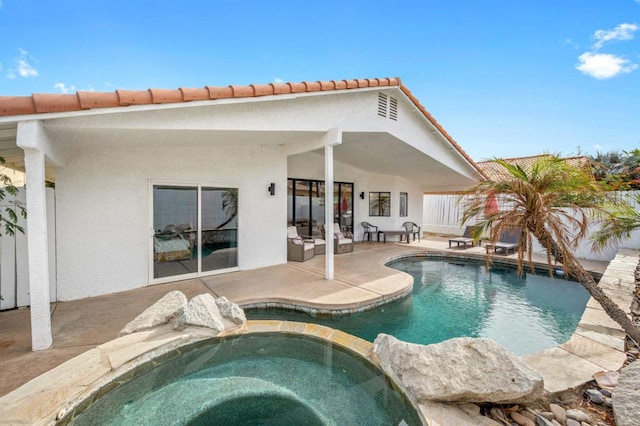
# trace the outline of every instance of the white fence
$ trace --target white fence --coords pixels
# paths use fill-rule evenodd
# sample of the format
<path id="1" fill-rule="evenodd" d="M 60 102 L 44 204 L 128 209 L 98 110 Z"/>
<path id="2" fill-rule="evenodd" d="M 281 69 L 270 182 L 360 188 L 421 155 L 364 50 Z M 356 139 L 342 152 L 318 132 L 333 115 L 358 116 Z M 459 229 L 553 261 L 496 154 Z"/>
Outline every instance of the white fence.
<path id="1" fill-rule="evenodd" d="M 470 222 L 463 225 L 461 222 L 463 212 L 464 200 L 464 196 L 458 195 L 447 194 L 445 195 L 424 195 L 424 213 L 422 229 L 426 232 L 438 234 L 451 235 L 462 235 L 465 225 L 472 225 L 476 222 Z M 596 260 L 610 260 L 615 256 L 616 250 L 614 247 L 603 250 L 602 252 L 596 253 L 591 250 L 591 245 L 586 237 L 580 244 L 575 253 L 578 258 Z M 618 197 L 640 210 L 640 206 L 637 202 L 636 198 L 640 191 L 628 191 L 615 193 Z M 640 231 L 636 231 L 629 240 L 623 242 L 620 246 L 631 248 L 640 248 Z M 534 245 L 534 252 L 544 252 L 542 248 Z M 597 231 L 597 225 L 595 224 L 591 227 L 591 232 Z M 499 209 L 503 203 L 499 201 Z"/>
<path id="2" fill-rule="evenodd" d="M 24 228 L 25 233 L 17 232 L 13 235 L 7 235 L 3 226 L 0 232 L 0 310 L 11 309 L 30 305 L 27 241 L 27 226 L 25 218 L 19 217 L 18 224 Z M 48 230 L 50 289 L 50 296 L 52 301 L 56 301 L 55 272 L 55 197 L 53 188 L 46 188 L 46 194 L 48 225 Z M 16 197 L 6 193 L 4 200 L 0 201 L 0 206 L 3 216 L 6 216 L 6 208 L 15 208 L 17 204 L 26 206 L 26 192 L 25 188 L 20 188 Z"/>

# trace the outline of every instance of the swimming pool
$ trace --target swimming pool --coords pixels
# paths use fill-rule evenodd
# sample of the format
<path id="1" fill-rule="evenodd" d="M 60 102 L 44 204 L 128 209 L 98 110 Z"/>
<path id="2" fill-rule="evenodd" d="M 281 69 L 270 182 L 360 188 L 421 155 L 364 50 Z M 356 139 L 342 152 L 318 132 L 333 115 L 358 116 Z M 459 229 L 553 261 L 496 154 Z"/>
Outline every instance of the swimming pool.
<path id="1" fill-rule="evenodd" d="M 318 338 L 294 334 L 274 333 L 257 333 L 204 341 L 175 351 L 158 362 L 154 359 L 140 368 L 140 372 L 116 387 L 118 381 L 106 386 L 115 388 L 99 398 L 71 423 L 78 425 L 204 425 L 210 424 L 249 425 L 303 424 L 307 425 L 390 424 L 420 425 L 421 421 L 416 409 L 386 378 L 383 373 L 365 359 L 348 350 Z"/>
<path id="2" fill-rule="evenodd" d="M 575 330 L 589 298 L 588 292 L 578 283 L 559 278 L 551 278 L 543 272 L 518 277 L 515 267 L 494 266 L 487 272 L 484 262 L 478 261 L 422 257 L 414 257 L 393 261 L 388 266 L 407 272 L 415 278 L 412 296 L 365 312 L 345 316 L 313 317 L 305 313 L 281 309 L 250 309 L 245 311 L 248 319 L 278 319 L 317 323 L 341 330 L 370 341 L 374 340 L 378 333 L 386 333 L 408 342 L 423 344 L 437 343 L 454 337 L 489 337 L 520 356 L 556 346 L 568 340 Z"/>

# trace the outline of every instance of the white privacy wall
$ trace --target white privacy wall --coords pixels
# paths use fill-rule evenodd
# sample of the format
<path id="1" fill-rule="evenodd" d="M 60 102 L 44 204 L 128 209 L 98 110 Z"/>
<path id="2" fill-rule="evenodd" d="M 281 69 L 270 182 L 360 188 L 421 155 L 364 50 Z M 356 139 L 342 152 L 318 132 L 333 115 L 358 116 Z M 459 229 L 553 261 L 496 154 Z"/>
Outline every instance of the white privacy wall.
<path id="1" fill-rule="evenodd" d="M 401 229 L 402 222 L 411 221 L 421 226 L 423 211 L 423 193 L 417 185 L 405 179 L 394 176 L 371 174 L 336 161 L 334 161 L 334 181 L 354 183 L 354 236 L 357 241 L 362 241 L 363 235 L 362 221 L 366 221 L 384 230 Z M 304 179 L 324 180 L 324 156 L 316 153 L 305 153 L 289 157 L 288 164 L 288 177 Z M 369 209 L 368 198 L 369 192 L 391 192 L 391 216 L 385 217 L 375 217 L 369 216 Z M 408 204 L 408 217 L 399 217 L 399 192 L 407 192 L 409 197 Z M 363 200 L 359 196 L 362 191 L 366 194 Z"/>
<path id="2" fill-rule="evenodd" d="M 239 269 L 251 269 L 286 262 L 286 242 L 283 236 L 286 232 L 286 192 L 287 162 L 278 145 L 263 146 L 249 145 L 215 147 L 127 149 L 88 149 L 69 151 L 67 165 L 57 170 L 56 186 L 57 232 L 58 300 L 69 300 L 143 287 L 149 283 L 150 240 L 152 236 L 150 183 L 198 184 L 238 188 L 238 227 Z M 269 196 L 267 188 L 270 182 L 276 183 L 276 196 Z"/>
<path id="3" fill-rule="evenodd" d="M 464 209 L 464 204 L 460 202 L 461 196 L 453 194 L 426 194 L 423 200 L 424 205 L 423 226 L 424 231 L 432 233 L 450 235 L 461 235 L 466 225 L 476 224 L 474 220 L 462 225 L 461 220 Z M 630 238 L 622 241 L 618 244 L 613 244 L 598 252 L 593 251 L 590 236 L 599 229 L 598 221 L 591 220 L 588 236 L 579 242 L 574 254 L 577 258 L 604 261 L 608 261 L 614 258 L 619 247 L 636 249 L 640 248 L 640 231 L 633 232 Z M 637 192 L 621 192 L 617 196 L 639 209 L 635 199 Z M 535 241 L 533 247 L 534 253 L 545 253 L 544 249 Z"/>

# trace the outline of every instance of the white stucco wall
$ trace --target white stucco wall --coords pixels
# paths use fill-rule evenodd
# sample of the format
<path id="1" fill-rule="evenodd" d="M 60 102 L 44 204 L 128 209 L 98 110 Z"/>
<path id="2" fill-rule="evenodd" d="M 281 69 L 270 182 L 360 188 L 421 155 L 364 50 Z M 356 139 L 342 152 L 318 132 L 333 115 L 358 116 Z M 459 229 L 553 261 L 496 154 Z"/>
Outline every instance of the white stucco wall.
<path id="1" fill-rule="evenodd" d="M 419 187 L 407 180 L 393 176 L 371 174 L 336 161 L 334 165 L 334 182 L 349 182 L 354 183 L 354 236 L 357 241 L 362 241 L 363 235 L 362 221 L 366 221 L 384 230 L 401 229 L 402 222 L 411 221 L 421 226 L 423 211 L 423 193 Z M 324 156 L 316 153 L 306 153 L 289 157 L 288 164 L 288 176 L 292 178 L 324 180 Z M 370 191 L 375 192 L 391 192 L 391 216 L 385 217 L 373 217 L 369 216 L 368 196 Z M 399 192 L 407 192 L 409 197 L 408 204 L 408 217 L 399 217 Z M 364 200 L 359 197 L 360 191 L 365 193 Z M 388 237 L 389 242 L 398 238 Z"/>
<path id="2" fill-rule="evenodd" d="M 150 242 L 151 236 L 149 183 L 189 183 L 238 188 L 238 224 L 239 269 L 251 269 L 286 262 L 286 220 L 286 189 L 287 165 L 286 158 L 277 145 L 263 146 L 245 146 L 138 149 L 90 149 L 69 151 L 66 166 L 57 170 L 56 194 L 57 216 L 57 234 L 58 300 L 69 300 L 143 287 L 149 283 Z M 266 190 L 270 182 L 276 183 L 276 196 L 270 196 Z"/>

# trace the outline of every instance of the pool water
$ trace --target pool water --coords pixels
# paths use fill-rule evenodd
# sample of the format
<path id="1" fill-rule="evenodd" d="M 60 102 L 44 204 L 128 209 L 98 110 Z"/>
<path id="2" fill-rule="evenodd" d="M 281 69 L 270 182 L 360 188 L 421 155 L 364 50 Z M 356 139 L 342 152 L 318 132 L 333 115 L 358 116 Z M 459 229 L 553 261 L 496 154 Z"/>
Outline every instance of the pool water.
<path id="1" fill-rule="evenodd" d="M 402 394 L 395 390 L 380 371 L 367 361 L 349 351 L 322 340 L 305 336 L 276 333 L 262 333 L 215 339 L 178 350 L 173 357 L 140 374 L 98 399 L 73 421 L 74 425 L 297 425 L 357 425 L 361 424 L 382 425 L 420 425 L 420 419 L 415 409 Z"/>
<path id="2" fill-rule="evenodd" d="M 551 278 L 543 272 L 519 277 L 515 269 L 493 267 L 487 271 L 484 262 L 443 260 L 439 258 L 409 258 L 392 262 L 388 266 L 409 273 L 415 278 L 412 296 L 365 312 L 344 316 L 313 317 L 305 313 L 279 309 L 256 309 L 246 310 L 247 319 L 280 319 L 319 323 L 373 341 L 379 333 L 386 333 L 408 342 L 423 344 L 437 343 L 451 338 L 464 336 L 490 338 L 520 356 L 556 346 L 568 340 L 575 330 L 589 298 L 588 292 L 578 283 L 559 278 Z"/>

